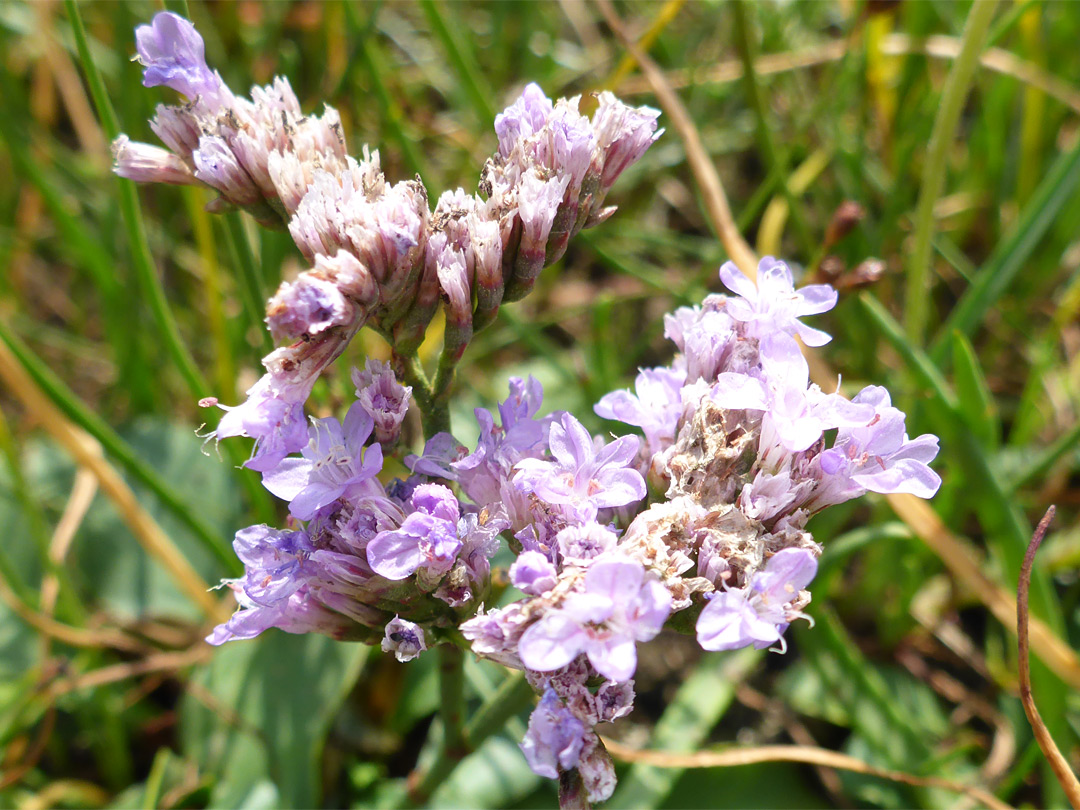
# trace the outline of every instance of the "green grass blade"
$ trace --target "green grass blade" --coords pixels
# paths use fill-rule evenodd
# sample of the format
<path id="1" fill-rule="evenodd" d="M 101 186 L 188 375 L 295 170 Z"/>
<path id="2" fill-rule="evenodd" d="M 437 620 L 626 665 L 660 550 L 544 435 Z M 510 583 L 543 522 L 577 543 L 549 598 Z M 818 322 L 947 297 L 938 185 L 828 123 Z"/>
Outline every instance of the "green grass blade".
<path id="1" fill-rule="evenodd" d="M 937 367 L 926 354 L 914 348 L 905 335 L 902 328 L 880 302 L 871 293 L 862 293 L 856 300 L 885 340 L 901 356 L 905 363 L 924 387 L 934 393 L 935 399 L 951 413 L 955 413 L 958 408 L 958 401 L 945 378 Z"/>
<path id="2" fill-rule="evenodd" d="M 127 180 L 118 179 L 120 206 L 128 236 L 138 284 L 149 305 L 157 328 L 169 354 L 192 394 L 199 398 L 210 394 L 209 388 L 181 338 L 179 330 L 171 312 L 149 248 L 136 189 L 133 183 Z M 119 124 L 106 92 L 101 75 L 90 53 L 85 30 L 77 3 L 73 0 L 65 0 L 65 5 L 80 59 L 100 119 L 110 141 L 119 135 Z"/>
<path id="3" fill-rule="evenodd" d="M 398 145 L 405 163 L 410 172 L 420 175 L 422 180 L 431 176 L 417 146 L 419 139 L 409 131 L 401 107 L 392 97 L 383 78 L 383 66 L 385 60 L 378 42 L 374 22 L 378 7 L 371 8 L 371 18 L 366 26 L 362 25 L 357 15 L 356 4 L 348 1 L 345 5 L 347 19 L 354 33 L 356 42 L 356 55 L 371 80 L 371 87 L 390 135 Z"/>
<path id="4" fill-rule="evenodd" d="M 947 174 L 947 158 L 967 95 L 977 68 L 980 54 L 997 4 L 996 0 L 975 0 L 964 28 L 961 50 L 951 69 L 944 88 L 928 145 L 916 209 L 912 252 L 908 268 L 905 301 L 905 333 L 915 345 L 922 345 L 929 312 L 930 275 L 934 229 L 934 206 L 944 187 Z"/>
<path id="5" fill-rule="evenodd" d="M 970 337 L 985 315 L 1005 293 L 1062 209 L 1071 198 L 1080 181 L 1080 142 L 1073 149 L 1060 157 L 1040 184 L 1007 237 L 1000 241 L 976 278 L 975 283 L 967 290 L 946 321 L 934 342 L 931 355 L 938 363 L 944 358 L 948 347 L 948 336 L 956 332 Z"/>
<path id="6" fill-rule="evenodd" d="M 903 333 L 900 326 L 877 300 L 867 292 L 859 296 L 858 301 L 882 336 L 903 359 L 908 368 L 933 395 L 935 410 L 935 429 L 956 446 L 948 455 L 956 459 L 974 487 L 982 494 L 973 502 L 992 548 L 1004 570 L 1004 579 L 1009 582 L 1017 581 L 1024 551 L 1031 536 L 1031 528 L 1007 486 L 993 468 L 984 450 L 965 423 L 957 397 L 938 368 L 925 353 L 913 347 Z M 1036 568 L 1032 578 L 1032 610 L 1046 620 L 1055 633 L 1061 633 L 1065 624 L 1061 610 L 1048 575 Z"/>
<path id="7" fill-rule="evenodd" d="M 224 217 L 231 251 L 239 269 L 240 283 L 244 308 L 248 316 L 249 326 L 259 331 L 261 336 L 263 353 L 267 354 L 274 349 L 269 332 L 262 326 L 267 300 L 267 296 L 260 269 L 256 263 L 241 215 L 236 211 L 227 213 Z"/>
<path id="8" fill-rule="evenodd" d="M 1080 422 L 1076 422 L 1073 427 L 1057 439 L 1034 458 L 1013 477 L 1008 482 L 1006 488 L 1008 492 L 1013 493 L 1020 488 L 1046 476 L 1057 463 L 1080 445 Z"/>
<path id="9" fill-rule="evenodd" d="M 420 5 L 433 31 L 446 52 L 457 75 L 458 83 L 468 98 L 479 122 L 487 126 L 494 119 L 495 109 L 492 103 L 495 94 L 484 78 L 480 70 L 468 36 L 463 35 L 457 28 L 441 3 L 436 0 L 421 0 Z"/>
<path id="10" fill-rule="evenodd" d="M 1000 444 L 1001 427 L 996 405 L 974 349 L 968 339 L 959 332 L 954 332 L 952 352 L 955 382 L 960 415 L 983 446 L 993 451 Z"/>

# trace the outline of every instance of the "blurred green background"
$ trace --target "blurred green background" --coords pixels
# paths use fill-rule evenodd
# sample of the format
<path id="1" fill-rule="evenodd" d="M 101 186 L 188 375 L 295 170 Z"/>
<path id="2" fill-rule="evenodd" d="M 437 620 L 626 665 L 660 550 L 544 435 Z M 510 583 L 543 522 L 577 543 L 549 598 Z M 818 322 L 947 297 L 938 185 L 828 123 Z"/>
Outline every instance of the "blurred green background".
<path id="1" fill-rule="evenodd" d="M 1049 726 L 1075 767 L 1080 725 L 1080 582 L 1080 323 L 1080 13 L 1072 2 L 997 3 L 973 79 L 954 88 L 955 126 L 941 112 L 972 4 L 927 2 L 618 3 L 616 11 L 678 91 L 725 186 L 741 233 L 760 254 L 776 254 L 841 289 L 841 305 L 813 322 L 836 336 L 819 354 L 843 376 L 844 391 L 884 383 L 909 414 L 909 432 L 940 434 L 942 489 L 928 513 L 901 515 L 875 496 L 828 510 L 811 527 L 825 550 L 810 612 L 817 626 L 792 628 L 788 654 L 702 654 L 689 639 L 666 633 L 642 650 L 637 710 L 610 731 L 627 745 L 688 751 L 722 743 L 815 745 L 847 753 L 883 768 L 977 784 L 1015 805 L 1061 806 L 1065 799 L 1043 762 L 1017 699 L 1016 638 L 1007 623 L 1023 551 L 1035 522 L 1052 502 L 1060 512 L 1036 564 L 1031 610 L 1053 634 L 1034 667 L 1034 692 Z M 134 188 L 110 175 L 109 136 L 116 125 L 135 140 L 155 141 L 146 121 L 173 93 L 141 87 L 132 31 L 163 6 L 149 2 L 80 3 L 90 55 L 118 121 L 98 116 L 68 12 L 59 2 L 0 2 L 0 527 L 0 807 L 366 807 L 388 802 L 417 760 L 437 705 L 433 655 L 404 666 L 365 647 L 275 632 L 213 651 L 201 641 L 221 603 L 202 588 L 237 572 L 230 537 L 244 524 L 284 521 L 252 473 L 235 469 L 246 448 L 202 447 L 200 396 L 233 403 L 257 377 L 264 336 L 245 302 L 247 278 L 268 289 L 305 268 L 286 234 L 261 231 L 240 215 L 210 216 L 203 189 Z M 653 92 L 592 3 L 209 3 L 193 0 L 189 14 L 206 39 L 208 60 L 237 92 L 285 74 L 307 110 L 338 108 L 353 152 L 377 146 L 389 179 L 421 174 L 432 196 L 459 185 L 471 192 L 494 145 L 493 116 L 530 80 L 554 97 L 611 88 L 628 102 L 657 106 Z M 507 376 L 533 374 L 545 384 L 547 409 L 567 408 L 600 431 L 591 404 L 672 354 L 662 335 L 662 313 L 718 289 L 717 268 L 727 257 L 709 222 L 680 137 L 663 115 L 668 132 L 616 185 L 608 200 L 621 210 L 602 227 L 582 233 L 531 294 L 475 339 L 459 372 L 454 413 L 459 438 L 471 444 L 470 410 L 503 397 Z M 775 763 L 690 771 L 623 765 L 613 807 L 972 807 L 958 794 L 803 765 Z M 437 806 L 552 806 L 553 785 L 532 775 L 515 747 L 524 727 L 520 717 L 463 764 L 433 800 Z M 314 392 L 314 412 L 338 411 L 350 388 L 345 370 L 387 347 L 366 333 Z M 504 677 L 497 666 L 469 662 L 470 706 Z"/>

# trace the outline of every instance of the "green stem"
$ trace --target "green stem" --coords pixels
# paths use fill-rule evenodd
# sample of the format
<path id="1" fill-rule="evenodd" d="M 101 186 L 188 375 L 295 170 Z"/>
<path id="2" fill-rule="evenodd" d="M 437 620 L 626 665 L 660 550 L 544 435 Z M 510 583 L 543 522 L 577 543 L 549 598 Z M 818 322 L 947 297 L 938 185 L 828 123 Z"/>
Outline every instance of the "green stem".
<path id="1" fill-rule="evenodd" d="M 228 212 L 224 217 L 231 249 L 236 263 L 240 270 L 241 288 L 244 308 L 247 312 L 250 323 L 260 330 L 262 336 L 263 352 L 268 353 L 274 349 L 269 332 L 261 327 L 266 307 L 267 297 L 260 270 L 256 263 L 240 212 Z"/>
<path id="2" fill-rule="evenodd" d="M 440 687 L 440 714 L 443 726 L 443 734 L 442 747 L 449 757 L 460 760 L 466 754 L 464 736 L 465 692 L 464 663 L 466 654 L 461 648 L 453 644 L 443 644 L 438 647 Z"/>
<path id="3" fill-rule="evenodd" d="M 938 112 L 933 125 L 924 166 L 915 216 L 913 246 L 907 276 L 905 303 L 905 333 L 914 345 L 922 346 L 929 312 L 930 270 L 934 229 L 933 208 L 943 189 L 947 172 L 947 156 L 979 59 L 996 5 L 996 0 L 975 0 L 965 25 L 960 52 L 946 80 Z"/>
<path id="4" fill-rule="evenodd" d="M 534 692 L 522 672 L 514 672 L 503 681 L 495 692 L 480 708 L 464 728 L 462 744 L 462 755 L 458 757 L 449 757 L 445 745 L 440 749 L 435 758 L 424 772 L 415 776 L 402 806 L 426 806 L 434 792 L 450 775 L 465 756 L 479 748 L 488 738 L 502 729 L 508 721 L 532 703 Z"/>
<path id="5" fill-rule="evenodd" d="M 454 377 L 457 364 L 460 360 L 460 355 L 455 357 L 455 352 L 447 351 L 445 347 L 441 352 L 434 380 L 432 384 L 432 396 L 435 406 L 444 406 L 448 400 Z"/>
<path id="6" fill-rule="evenodd" d="M 210 393 L 208 387 L 182 340 L 179 330 L 171 312 L 149 248 L 135 186 L 131 181 L 119 179 L 120 206 L 130 245 L 137 282 L 148 301 L 155 324 L 173 361 L 191 392 L 198 399 Z M 81 62 L 98 115 L 110 140 L 114 140 L 119 134 L 118 120 L 106 93 L 104 82 L 90 53 L 85 30 L 76 0 L 65 0 L 65 5 Z"/>
<path id="7" fill-rule="evenodd" d="M 395 353 L 393 357 L 393 367 L 400 378 L 412 388 L 412 395 L 421 413 L 425 440 L 429 439 L 440 432 L 450 432 L 449 410 L 445 401 L 436 401 L 433 389 L 419 359 L 415 354 L 404 356 Z"/>

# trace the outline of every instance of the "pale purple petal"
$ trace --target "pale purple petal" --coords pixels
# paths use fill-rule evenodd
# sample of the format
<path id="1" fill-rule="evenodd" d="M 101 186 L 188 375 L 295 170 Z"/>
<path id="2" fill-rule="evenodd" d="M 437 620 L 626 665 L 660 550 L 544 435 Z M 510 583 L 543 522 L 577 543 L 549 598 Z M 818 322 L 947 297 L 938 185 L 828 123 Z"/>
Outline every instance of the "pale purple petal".
<path id="1" fill-rule="evenodd" d="M 617 682 L 627 681 L 633 677 L 637 665 L 636 646 L 633 637 L 628 635 L 613 635 L 602 639 L 591 639 L 586 643 L 585 651 L 591 664 L 604 677 Z"/>
<path id="2" fill-rule="evenodd" d="M 941 484 L 941 478 L 924 463 L 910 459 L 893 460 L 887 469 L 875 471 L 870 466 L 868 472 L 852 475 L 852 480 L 868 490 L 884 494 L 909 494 L 928 499 L 935 495 Z"/>
<path id="3" fill-rule="evenodd" d="M 313 481 L 293 498 L 290 504 L 290 514 L 301 520 L 308 520 L 321 508 L 331 503 L 344 494 L 347 487 L 343 485 L 333 485 L 318 481 Z"/>
<path id="4" fill-rule="evenodd" d="M 794 600 L 800 591 L 807 587 L 816 575 L 817 569 L 817 558 L 809 551 L 802 548 L 787 548 L 776 553 L 769 560 L 763 572 L 754 577 L 752 589 L 768 597 L 773 604 L 783 604 Z"/>
<path id="5" fill-rule="evenodd" d="M 420 547 L 419 540 L 416 536 L 400 531 L 386 531 L 378 534 L 368 543 L 366 551 L 368 563 L 374 572 L 387 579 L 397 581 L 406 579 L 417 570 L 425 559 Z"/>
<path id="6" fill-rule="evenodd" d="M 517 588 L 527 594 L 534 595 L 541 595 L 554 587 L 557 581 L 558 573 L 555 567 L 546 556 L 536 551 L 523 551 L 511 566 L 509 570 L 510 582 Z"/>
<path id="7" fill-rule="evenodd" d="M 702 648 L 710 651 L 733 650 L 761 643 L 770 644 L 780 639 L 781 635 L 774 624 L 761 620 L 742 594 L 735 592 L 724 592 L 716 595 L 703 609 L 696 626 L 697 639 Z"/>
<path id="8" fill-rule="evenodd" d="M 262 482 L 266 489 L 278 498 L 285 501 L 291 501 L 307 486 L 311 471 L 314 466 L 313 462 L 304 458 L 285 458 L 274 469 L 263 473 Z"/>
<path id="9" fill-rule="evenodd" d="M 541 672 L 555 670 L 567 665 L 581 652 L 587 639 L 586 634 L 578 624 L 569 617 L 559 612 L 553 612 L 547 614 L 539 621 L 530 626 L 522 635 L 519 645 L 519 654 L 526 668 Z"/>
<path id="10" fill-rule="evenodd" d="M 719 270 L 719 276 L 723 284 L 735 294 L 750 301 L 756 301 L 758 294 L 757 286 L 747 276 L 742 273 L 734 263 L 729 261 L 724 263 Z"/>
<path id="11" fill-rule="evenodd" d="M 589 568 L 586 575 L 585 584 L 588 592 L 606 597 L 615 603 L 629 604 L 638 594 L 644 578 L 644 570 L 641 563 L 627 557 L 596 560 Z"/>

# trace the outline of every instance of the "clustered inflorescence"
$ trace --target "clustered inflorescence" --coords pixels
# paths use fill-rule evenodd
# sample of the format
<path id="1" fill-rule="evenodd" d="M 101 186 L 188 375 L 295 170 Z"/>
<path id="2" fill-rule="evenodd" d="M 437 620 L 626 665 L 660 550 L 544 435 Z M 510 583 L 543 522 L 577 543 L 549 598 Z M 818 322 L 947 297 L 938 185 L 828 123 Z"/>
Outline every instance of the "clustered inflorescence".
<path id="1" fill-rule="evenodd" d="M 246 575 L 229 583 L 241 608 L 208 637 L 212 644 L 253 637 L 270 627 L 375 643 L 406 662 L 438 643 L 466 643 L 477 655 L 523 671 L 540 697 L 521 748 L 535 773 L 553 778 L 577 768 L 590 800 L 604 800 L 615 787 L 614 768 L 594 728 L 632 710 L 638 642 L 650 641 L 680 611 L 703 649 L 785 648 L 784 631 L 808 604 L 820 548 L 805 528 L 810 515 L 870 491 L 932 497 L 940 482 L 927 465 L 937 454 L 936 436 L 907 437 L 904 417 L 881 387 L 869 386 L 849 400 L 811 384 L 799 343 L 821 347 L 830 337 L 799 319 L 833 308 L 837 293 L 825 284 L 796 289 L 788 266 L 769 257 L 761 262 L 756 286 L 729 263 L 719 274 L 729 292 L 666 316 L 665 333 L 679 350 L 670 366 L 640 371 L 634 390 L 609 393 L 594 407 L 598 416 L 641 429 L 643 436 L 595 437 L 569 412 L 541 415 L 542 391 L 538 381 L 514 379 L 496 415 L 478 408 L 472 450 L 446 431 L 434 434 L 417 456 L 399 447 L 402 422 L 411 405 L 432 414 L 401 380 L 441 300 L 447 317 L 439 376 L 456 365 L 475 331 L 492 322 L 500 304 L 527 295 L 542 268 L 561 257 L 572 235 L 611 216 L 603 201 L 614 180 L 655 141 L 657 113 L 601 93 L 592 119 L 580 114 L 577 99 L 549 101 L 535 84 L 495 120 L 499 149 L 483 168 L 477 195 L 447 191 L 431 209 L 419 178 L 389 185 L 373 151 L 358 161 L 348 155 L 336 112 L 305 117 L 285 78 L 240 98 L 205 64 L 202 39 L 187 20 L 165 12 L 135 33 L 146 86 L 165 84 L 187 97 L 184 106 L 159 107 L 151 126 L 170 150 L 120 139 L 114 144 L 117 173 L 141 182 L 204 183 L 219 192 L 213 210 L 241 207 L 267 226 L 286 227 L 313 268 L 281 286 L 267 306 L 267 326 L 283 345 L 264 359 L 267 372 L 240 406 L 225 409 L 214 437 L 252 436 L 256 446 L 246 466 L 261 472 L 266 489 L 290 505 L 288 529 L 252 526 L 237 533 L 234 544 Z M 393 365 L 371 359 L 352 375 L 357 397 L 343 418 L 305 419 L 304 404 L 315 382 L 364 324 L 378 330 L 393 346 Z M 493 587 L 490 560 L 505 541 L 516 557 L 507 574 L 514 591 Z M 385 456 L 401 455 L 412 475 L 388 482 L 382 474 Z"/>

